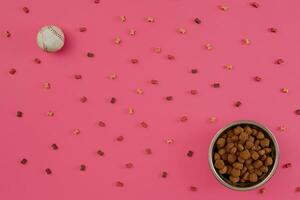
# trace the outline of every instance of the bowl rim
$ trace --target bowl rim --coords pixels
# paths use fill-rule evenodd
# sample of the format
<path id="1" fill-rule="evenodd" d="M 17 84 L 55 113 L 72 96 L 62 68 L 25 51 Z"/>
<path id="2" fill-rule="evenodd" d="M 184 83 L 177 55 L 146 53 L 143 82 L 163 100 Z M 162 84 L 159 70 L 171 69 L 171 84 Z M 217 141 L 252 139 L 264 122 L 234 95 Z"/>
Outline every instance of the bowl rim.
<path id="1" fill-rule="evenodd" d="M 257 122 L 252 120 L 239 120 L 237 121 L 233 121 L 217 131 L 212 140 L 209 147 L 208 158 L 210 167 L 214 175 L 220 183 L 221 183 L 228 188 L 235 190 L 242 191 L 246 191 L 255 189 L 260 187 L 270 180 L 271 178 L 274 174 L 278 166 L 279 162 L 280 155 L 278 142 L 277 141 L 273 133 L 265 126 L 260 123 Z M 230 184 L 223 180 L 216 170 L 213 163 L 213 148 L 216 141 L 219 137 L 221 133 L 222 133 L 227 129 L 233 126 L 239 125 L 240 124 L 247 124 L 256 126 L 264 130 L 268 135 L 274 144 L 274 146 L 276 154 L 275 158 L 274 165 L 270 173 L 266 176 L 264 180 L 263 180 L 257 184 L 247 187 L 240 187 L 234 186 Z"/>

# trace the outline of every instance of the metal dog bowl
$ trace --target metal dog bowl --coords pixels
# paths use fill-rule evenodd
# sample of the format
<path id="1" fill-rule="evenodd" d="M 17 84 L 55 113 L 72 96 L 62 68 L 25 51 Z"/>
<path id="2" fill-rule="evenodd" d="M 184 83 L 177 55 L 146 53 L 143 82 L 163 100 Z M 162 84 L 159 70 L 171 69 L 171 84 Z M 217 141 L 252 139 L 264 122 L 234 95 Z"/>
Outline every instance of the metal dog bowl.
<path id="1" fill-rule="evenodd" d="M 255 189 L 262 186 L 264 184 L 272 177 L 276 170 L 279 162 L 279 147 L 275 137 L 274 136 L 270 130 L 261 124 L 258 123 L 253 121 L 247 120 L 239 120 L 241 121 L 236 121 L 229 124 L 219 130 L 214 137 L 211 142 L 209 149 L 208 158 L 210 167 L 214 175 L 220 183 L 229 188 L 234 190 L 245 191 Z M 262 177 L 255 183 L 238 183 L 234 184 L 229 181 L 224 175 L 219 174 L 214 165 L 214 160 L 213 158 L 215 150 L 215 144 L 217 140 L 221 135 L 223 133 L 230 128 L 237 126 L 238 125 L 249 125 L 249 126 L 254 128 L 256 127 L 264 131 L 265 135 L 270 139 L 270 146 L 272 149 L 271 156 L 273 159 L 273 164 L 271 169 Z"/>

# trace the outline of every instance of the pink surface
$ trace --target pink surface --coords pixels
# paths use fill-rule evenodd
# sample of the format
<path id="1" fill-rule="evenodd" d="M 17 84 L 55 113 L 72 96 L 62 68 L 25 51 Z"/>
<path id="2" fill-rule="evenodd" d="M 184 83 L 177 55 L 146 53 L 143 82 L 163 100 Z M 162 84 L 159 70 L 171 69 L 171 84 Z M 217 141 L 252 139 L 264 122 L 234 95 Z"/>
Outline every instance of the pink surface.
<path id="1" fill-rule="evenodd" d="M 1 124 L 0 143 L 0 200 L 37 200 L 70 199 L 74 200 L 119 199 L 170 199 L 175 200 L 218 199 L 300 199 L 300 193 L 294 190 L 300 185 L 299 162 L 300 116 L 293 112 L 300 107 L 300 85 L 299 36 L 300 2 L 296 0 L 261 0 L 259 8 L 250 7 L 249 1 L 185 0 L 101 0 L 99 4 L 94 4 L 92 0 L 77 1 L 65 0 L 42 1 L 38 0 L 8 0 L 2 2 L 0 9 L 0 32 L 11 31 L 11 38 L 0 36 L 0 94 L 0 120 Z M 280 165 L 291 161 L 292 168 L 284 169 L 280 166 L 273 178 L 264 186 L 266 190 L 263 195 L 257 191 L 239 192 L 227 189 L 218 182 L 210 171 L 207 160 L 208 146 L 216 131 L 228 123 L 240 119 L 250 119 L 263 123 L 273 131 L 280 145 L 281 155 Z M 41 26 L 54 23 L 64 30 L 67 41 L 63 50 L 55 55 L 42 52 L 36 45 L 36 34 Z M 221 4 L 228 5 L 229 10 L 225 12 L 217 8 Z M 241 43 L 242 38 L 249 38 L 252 42 L 248 46 Z M 175 31 L 182 26 L 188 31 L 184 35 Z M 122 45 L 116 45 L 113 40 L 118 36 L 122 39 Z M 162 47 L 161 54 L 153 53 L 153 47 Z M 149 16 L 155 17 L 155 23 L 148 23 L 145 19 Z M 111 80 L 107 77 L 112 73 L 116 73 L 119 79 Z M 214 48 L 211 52 L 203 47 L 210 42 Z M 136 36 L 127 35 L 130 28 L 136 29 Z M 144 129 L 138 124 L 144 120 L 150 126 Z M 153 154 L 148 156 L 144 152 L 145 148 L 152 148 Z M 132 106 L 136 113 L 130 116 L 126 110 Z M 278 58 L 283 58 L 285 62 L 279 65 L 273 63 Z M 47 90 L 42 87 L 45 82 L 51 83 L 51 89 Z M 144 95 L 136 95 L 136 88 L 144 89 Z M 233 64 L 233 70 L 225 70 L 224 64 Z M 31 10 L 27 15 L 21 10 L 25 5 Z M 127 21 L 122 23 L 119 19 L 119 15 L 126 15 Z M 210 87 L 213 82 L 220 82 L 221 88 Z M 56 152 L 50 147 L 54 142 L 60 147 Z M 129 161 L 135 165 L 130 170 L 124 166 Z M 71 132 L 78 127 L 82 132 L 77 136 Z M 268 32 L 269 27 L 279 28 L 277 33 Z M 148 84 L 151 79 L 159 80 L 159 85 Z M 211 116 L 217 116 L 216 123 L 208 123 Z M 168 178 L 161 178 L 161 171 L 168 171 Z M 82 80 L 74 80 L 74 74 L 82 74 Z M 258 83 L 252 79 L 257 75 L 264 79 Z M 198 95 L 190 95 L 190 89 L 198 89 Z M 112 95 L 118 99 L 114 105 L 109 102 Z M 97 121 L 104 121 L 107 127 L 98 127 Z M 96 53 L 94 58 L 87 58 L 86 52 Z M 8 73 L 11 67 L 17 70 L 15 76 Z M 280 88 L 289 88 L 289 94 L 281 93 Z M 190 158 L 185 155 L 190 150 L 194 151 L 194 156 Z M 79 170 L 80 164 L 85 164 L 87 168 L 84 172 Z M 130 63 L 131 58 L 139 59 L 138 65 Z M 53 175 L 46 175 L 45 168 L 51 168 Z M 243 102 L 240 108 L 233 107 L 236 101 Z M 184 123 L 179 120 L 184 114 L 189 120 Z M 22 158 L 29 159 L 26 165 L 19 164 Z M 167 138 L 174 139 L 174 144 L 165 144 Z M 175 60 L 167 60 L 167 54 L 175 55 Z M 33 63 L 34 58 L 41 58 L 42 64 Z M 175 98 L 168 103 L 164 98 L 170 95 Z M 24 113 L 22 118 L 15 117 L 18 110 Z M 282 132 L 277 129 L 282 124 L 288 129 Z M 96 153 L 100 148 L 106 154 L 102 157 Z M 124 182 L 124 187 L 116 187 L 116 181 Z M 89 98 L 86 103 L 79 102 L 82 96 Z M 87 32 L 78 32 L 81 26 L 87 27 Z M 120 134 L 125 138 L 121 143 L 116 140 Z M 194 23 L 195 16 L 202 20 L 201 24 Z M 47 117 L 48 111 L 54 111 L 54 117 Z M 199 189 L 194 192 L 190 190 L 190 186 L 195 186 Z M 197 67 L 198 75 L 189 71 Z"/>

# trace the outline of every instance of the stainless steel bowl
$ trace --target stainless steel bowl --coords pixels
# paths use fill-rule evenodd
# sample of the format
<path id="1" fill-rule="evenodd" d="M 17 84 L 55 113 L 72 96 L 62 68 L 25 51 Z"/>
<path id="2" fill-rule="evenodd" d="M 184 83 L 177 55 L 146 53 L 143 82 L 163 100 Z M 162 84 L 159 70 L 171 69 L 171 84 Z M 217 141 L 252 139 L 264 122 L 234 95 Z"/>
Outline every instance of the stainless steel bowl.
<path id="1" fill-rule="evenodd" d="M 274 136 L 270 130 L 261 124 L 258 123 L 253 121 L 247 120 L 239 120 L 241 121 L 236 121 L 229 124 L 224 127 L 218 131 L 212 140 L 212 141 L 209 148 L 208 158 L 210 167 L 214 175 L 220 183 L 229 188 L 234 190 L 245 191 L 255 189 L 261 186 L 267 182 L 272 177 L 276 170 L 279 162 L 279 147 L 275 137 Z M 267 134 L 271 141 L 271 146 L 273 143 L 272 155 L 274 162 L 272 169 L 259 181 L 255 183 L 244 183 L 239 185 L 235 185 L 231 184 L 228 180 L 217 172 L 214 166 L 213 157 L 214 150 L 216 141 L 225 130 L 237 125 L 247 125 L 257 127 L 263 130 L 264 130 L 265 134 Z"/>

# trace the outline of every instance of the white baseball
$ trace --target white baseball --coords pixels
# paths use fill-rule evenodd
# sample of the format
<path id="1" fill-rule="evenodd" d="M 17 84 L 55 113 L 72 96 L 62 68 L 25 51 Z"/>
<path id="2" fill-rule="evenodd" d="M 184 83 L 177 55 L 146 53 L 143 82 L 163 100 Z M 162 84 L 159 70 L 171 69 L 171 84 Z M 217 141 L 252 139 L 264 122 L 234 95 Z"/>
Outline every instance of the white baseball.
<path id="1" fill-rule="evenodd" d="M 40 31 L 38 32 L 37 37 L 37 43 L 40 48 L 47 52 L 55 52 L 60 50 L 64 45 L 64 34 L 62 30 L 58 27 L 53 25 L 48 25 L 43 27 L 42 27 Z"/>

